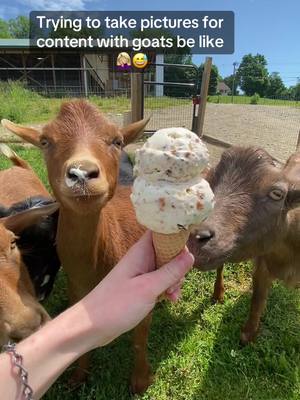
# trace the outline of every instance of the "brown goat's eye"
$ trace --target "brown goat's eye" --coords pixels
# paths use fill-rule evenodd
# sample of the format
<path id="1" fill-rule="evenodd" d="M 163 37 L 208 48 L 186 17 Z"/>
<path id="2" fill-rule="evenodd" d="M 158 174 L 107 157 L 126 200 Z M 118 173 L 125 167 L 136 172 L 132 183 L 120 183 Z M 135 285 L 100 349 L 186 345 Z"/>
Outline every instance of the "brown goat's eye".
<path id="1" fill-rule="evenodd" d="M 123 142 L 122 138 L 118 137 L 117 137 L 113 140 L 112 144 L 117 147 L 120 148 L 123 146 Z"/>
<path id="2" fill-rule="evenodd" d="M 285 194 L 284 191 L 278 188 L 275 188 L 270 191 L 269 196 L 270 198 L 276 201 L 282 200 L 283 199 Z"/>
<path id="3" fill-rule="evenodd" d="M 14 239 L 11 239 L 11 243 L 10 246 L 11 250 L 14 250 L 15 249 L 17 245 L 16 242 L 16 238 L 12 238 Z"/>
<path id="4" fill-rule="evenodd" d="M 42 137 L 40 140 L 40 143 L 42 148 L 46 148 L 48 147 L 50 143 L 48 139 L 46 137 Z"/>

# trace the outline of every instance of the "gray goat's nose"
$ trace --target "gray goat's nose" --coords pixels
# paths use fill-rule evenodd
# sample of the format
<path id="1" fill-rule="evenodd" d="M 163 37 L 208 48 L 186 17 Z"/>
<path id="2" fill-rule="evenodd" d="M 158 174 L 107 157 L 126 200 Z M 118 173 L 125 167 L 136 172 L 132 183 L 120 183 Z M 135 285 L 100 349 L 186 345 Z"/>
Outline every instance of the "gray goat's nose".
<path id="1" fill-rule="evenodd" d="M 195 231 L 195 236 L 197 240 L 201 241 L 205 240 L 209 240 L 213 238 L 215 236 L 215 232 L 211 229 L 202 229 L 204 230 L 200 230 L 196 232 Z"/>
<path id="2" fill-rule="evenodd" d="M 100 173 L 99 167 L 94 163 L 89 161 L 84 161 L 79 163 L 75 164 L 69 166 L 67 170 L 67 178 L 74 182 L 82 182 L 97 178 L 99 177 Z"/>

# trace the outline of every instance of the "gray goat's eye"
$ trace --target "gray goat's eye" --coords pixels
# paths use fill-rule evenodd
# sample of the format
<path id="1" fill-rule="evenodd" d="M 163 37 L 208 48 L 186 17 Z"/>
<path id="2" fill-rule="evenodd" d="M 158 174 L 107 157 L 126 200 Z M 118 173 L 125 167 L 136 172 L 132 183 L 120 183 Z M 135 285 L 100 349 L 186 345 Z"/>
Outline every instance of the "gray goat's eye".
<path id="1" fill-rule="evenodd" d="M 282 200 L 283 199 L 285 194 L 284 191 L 278 188 L 275 188 L 270 191 L 269 196 L 270 198 L 276 201 Z"/>

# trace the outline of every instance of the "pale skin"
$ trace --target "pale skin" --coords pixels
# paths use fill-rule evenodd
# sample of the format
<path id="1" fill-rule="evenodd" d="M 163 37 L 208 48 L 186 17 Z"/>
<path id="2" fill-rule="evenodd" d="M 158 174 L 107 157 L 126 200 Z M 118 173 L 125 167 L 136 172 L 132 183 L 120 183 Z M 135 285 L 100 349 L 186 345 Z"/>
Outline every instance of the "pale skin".
<path id="1" fill-rule="evenodd" d="M 23 363 L 29 374 L 29 382 L 34 391 L 34 398 L 39 399 L 70 364 L 85 353 L 95 348 L 108 344 L 121 334 L 134 328 L 154 307 L 160 295 L 164 293 L 169 300 L 174 301 L 178 300 L 183 279 L 192 266 L 194 261 L 192 254 L 186 248 L 173 260 L 158 270 L 155 269 L 155 255 L 153 250 L 151 232 L 146 232 L 139 242 L 133 246 L 125 256 L 98 286 L 83 299 L 53 320 L 48 323 L 40 330 L 17 345 L 17 352 L 23 356 Z M 22 387 L 19 379 L 12 367 L 10 355 L 1 353 L 0 360 L 0 398 L 22 400 Z"/>

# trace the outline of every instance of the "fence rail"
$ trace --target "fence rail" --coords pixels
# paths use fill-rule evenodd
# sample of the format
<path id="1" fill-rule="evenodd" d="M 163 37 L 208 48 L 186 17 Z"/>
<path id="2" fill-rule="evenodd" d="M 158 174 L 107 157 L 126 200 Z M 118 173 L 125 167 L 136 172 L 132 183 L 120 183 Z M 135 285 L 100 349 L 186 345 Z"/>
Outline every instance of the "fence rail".
<path id="1" fill-rule="evenodd" d="M 60 102 L 59 98 L 88 97 L 106 111 L 110 113 L 110 117 L 120 124 L 123 118 L 122 113 L 128 113 L 132 94 L 131 83 L 131 74 L 115 73 L 111 71 L 102 85 L 98 85 L 92 73 L 104 74 L 104 70 L 100 68 L 92 68 L 87 65 L 83 67 L 38 67 L 27 68 L 25 73 L 23 67 L 0 67 L 0 94 L 2 105 L 0 112 L 1 118 L 14 118 L 18 122 L 22 122 L 23 114 L 27 113 L 26 101 L 30 96 L 31 91 L 37 92 L 41 97 L 31 100 L 32 107 L 37 109 L 37 102 L 43 121 L 47 119 L 48 110 L 53 110 L 52 99 L 58 106 Z M 203 129 L 204 138 L 211 138 L 210 146 L 219 143 L 221 147 L 232 145 L 253 145 L 263 147 L 278 159 L 284 161 L 296 148 L 299 142 L 300 120 L 300 99 L 296 99 L 284 97 L 270 98 L 259 98 L 256 104 L 251 104 L 251 98 L 244 96 L 233 96 L 233 105 L 231 96 L 208 96 Z M 152 117 L 147 129 L 151 131 L 170 126 L 183 126 L 189 129 L 193 129 L 192 120 L 195 115 L 195 110 L 199 105 L 192 102 L 195 94 L 199 93 L 199 82 L 194 81 L 182 82 L 164 82 L 154 81 L 155 75 L 150 70 L 149 75 L 145 76 L 144 89 L 144 115 Z M 6 82 L 8 77 L 17 82 L 25 89 L 21 99 L 10 99 L 10 84 Z M 180 68 L 192 68 L 182 64 Z M 38 115 L 34 115 L 34 120 L 38 121 Z M 26 88 L 30 90 L 29 94 L 25 94 Z M 157 90 L 163 86 L 164 90 Z M 24 109 L 22 103 L 24 95 Z M 55 71 L 55 84 L 53 77 Z M 25 121 L 30 122 L 29 118 Z"/>

